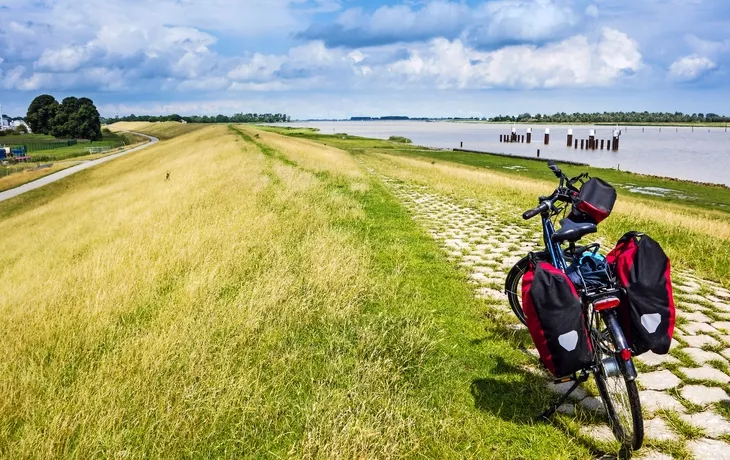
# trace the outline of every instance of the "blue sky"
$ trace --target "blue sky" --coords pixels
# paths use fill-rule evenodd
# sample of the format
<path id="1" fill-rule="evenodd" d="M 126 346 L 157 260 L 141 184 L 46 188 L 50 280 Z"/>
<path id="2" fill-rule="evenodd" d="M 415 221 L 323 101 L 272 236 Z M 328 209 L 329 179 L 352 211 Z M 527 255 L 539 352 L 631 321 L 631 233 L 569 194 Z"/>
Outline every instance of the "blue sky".
<path id="1" fill-rule="evenodd" d="M 209 114 L 243 112 L 286 112 L 297 118 L 371 115 L 490 116 L 502 113 L 623 110 L 648 110 L 729 113 L 730 3 L 725 0 L 497 0 L 490 1 L 406 0 L 400 2 L 357 0 L 161 0 L 153 2 L 138 0 L 0 0 L 0 96 L 5 114 L 22 115 L 34 96 L 47 92 L 60 99 L 69 95 L 92 97 L 103 114 Z"/>

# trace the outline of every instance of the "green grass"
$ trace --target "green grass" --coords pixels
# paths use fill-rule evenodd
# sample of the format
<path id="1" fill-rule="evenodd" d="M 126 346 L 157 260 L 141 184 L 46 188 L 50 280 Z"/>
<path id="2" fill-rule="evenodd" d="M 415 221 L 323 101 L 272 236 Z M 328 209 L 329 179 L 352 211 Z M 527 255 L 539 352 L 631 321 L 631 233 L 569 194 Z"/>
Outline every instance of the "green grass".
<path id="1" fill-rule="evenodd" d="M 94 168 L 0 204 L 0 262 L 5 278 L 17 281 L 0 286 L 0 327 L 5 333 L 0 348 L 0 455 L 4 458 L 79 458 L 100 457 L 151 458 L 276 457 L 525 458 L 592 458 L 597 454 L 560 426 L 531 420 L 549 400 L 543 381 L 522 368 L 533 361 L 517 349 L 524 339 L 505 328 L 506 317 L 475 297 L 462 272 L 450 265 L 437 245 L 375 177 L 369 176 L 351 154 L 335 152 L 331 162 L 310 169 L 298 148 L 282 149 L 244 129 L 244 136 L 213 125 Z"/>

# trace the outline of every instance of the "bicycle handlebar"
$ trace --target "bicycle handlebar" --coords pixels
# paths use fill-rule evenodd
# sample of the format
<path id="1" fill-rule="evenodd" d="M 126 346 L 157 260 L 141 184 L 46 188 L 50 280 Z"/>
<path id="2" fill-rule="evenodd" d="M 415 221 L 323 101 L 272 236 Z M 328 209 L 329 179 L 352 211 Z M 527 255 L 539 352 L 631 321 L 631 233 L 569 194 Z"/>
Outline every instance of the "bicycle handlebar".
<path id="1" fill-rule="evenodd" d="M 550 209 L 550 201 L 544 201 L 537 207 L 524 212 L 522 216 L 524 220 L 528 220 L 543 212 L 545 212 Z"/>
<path id="2" fill-rule="evenodd" d="M 553 208 L 553 203 L 555 200 L 564 201 L 569 203 L 572 201 L 574 194 L 577 194 L 578 190 L 574 185 L 577 182 L 582 181 L 582 179 L 589 177 L 587 172 L 572 178 L 568 178 L 552 159 L 548 163 L 548 167 L 560 181 L 558 188 L 548 197 L 543 196 L 539 197 L 540 206 L 524 212 L 522 216 L 524 220 L 528 220 L 541 213 L 546 212 Z"/>

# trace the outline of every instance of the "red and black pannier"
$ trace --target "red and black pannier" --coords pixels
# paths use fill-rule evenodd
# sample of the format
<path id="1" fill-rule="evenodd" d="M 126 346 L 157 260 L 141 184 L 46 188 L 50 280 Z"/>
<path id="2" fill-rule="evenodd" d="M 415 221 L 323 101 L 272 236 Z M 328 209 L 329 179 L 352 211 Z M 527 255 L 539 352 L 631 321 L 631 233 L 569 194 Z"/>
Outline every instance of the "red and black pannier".
<path id="1" fill-rule="evenodd" d="M 536 264 L 531 263 L 530 268 L 523 277 L 522 284 L 523 307 L 527 321 L 527 326 L 545 367 L 556 377 L 563 377 L 574 373 L 592 364 L 592 350 L 584 322 L 579 295 L 567 275 L 547 262 L 541 261 Z"/>
<path id="2" fill-rule="evenodd" d="M 620 239 L 617 245 L 606 257 L 620 285 L 624 288 L 625 292 L 618 310 L 620 321 L 635 356 L 650 350 L 658 354 L 665 354 L 669 352 L 675 325 L 675 305 L 673 297 L 669 259 L 659 244 L 648 236 L 635 232 L 629 232 Z"/>
<path id="3" fill-rule="evenodd" d="M 576 222 L 583 222 L 587 221 L 597 224 L 609 216 L 614 206 L 617 197 L 616 190 L 611 185 L 599 178 L 591 178 L 583 184 L 578 195 L 575 200 L 570 218 Z"/>

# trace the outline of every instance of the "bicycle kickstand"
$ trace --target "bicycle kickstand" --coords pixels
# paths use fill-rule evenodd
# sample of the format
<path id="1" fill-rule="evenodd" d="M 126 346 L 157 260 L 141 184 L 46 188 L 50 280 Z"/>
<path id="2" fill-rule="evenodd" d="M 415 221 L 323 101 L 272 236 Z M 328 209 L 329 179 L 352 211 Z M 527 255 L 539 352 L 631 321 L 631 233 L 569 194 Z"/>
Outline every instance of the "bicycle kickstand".
<path id="1" fill-rule="evenodd" d="M 576 377 L 572 377 L 570 380 L 563 379 L 555 381 L 555 383 L 564 383 L 568 381 L 574 381 L 573 385 L 571 386 L 569 390 L 553 403 L 548 409 L 538 416 L 538 420 L 541 419 L 547 419 L 554 414 L 557 410 L 569 397 L 578 387 L 581 384 L 585 382 L 589 378 L 589 374 L 584 371 Z"/>

